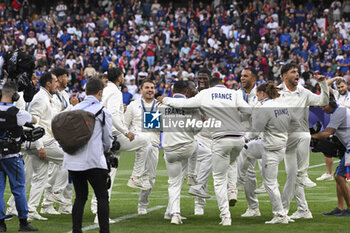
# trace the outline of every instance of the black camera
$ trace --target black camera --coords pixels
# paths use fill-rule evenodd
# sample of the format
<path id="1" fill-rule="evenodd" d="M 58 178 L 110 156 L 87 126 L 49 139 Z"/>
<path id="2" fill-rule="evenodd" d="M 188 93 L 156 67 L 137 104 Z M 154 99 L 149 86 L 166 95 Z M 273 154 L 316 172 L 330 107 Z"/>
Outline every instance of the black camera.
<path id="1" fill-rule="evenodd" d="M 327 157 L 335 157 L 342 158 L 346 150 L 346 149 L 337 137 L 338 136 L 333 135 L 325 139 L 316 139 L 312 138 L 311 141 L 310 145 L 312 149 L 312 152 L 321 152 Z"/>
<path id="2" fill-rule="evenodd" d="M 30 102 L 35 94 L 35 87 L 32 81 L 32 75 L 34 71 L 35 67 L 35 58 L 32 56 L 27 54 L 20 50 L 17 50 L 13 52 L 7 52 L 3 55 L 4 61 L 3 67 L 2 67 L 5 72 L 7 79 L 16 82 L 19 92 L 23 91 L 24 95 L 23 95 L 25 102 Z"/>
<path id="3" fill-rule="evenodd" d="M 24 125 L 32 129 L 24 129 L 22 135 L 22 141 L 26 141 L 33 142 L 39 139 L 45 135 L 45 130 L 41 127 L 36 127 L 36 128 L 31 124 L 26 124 Z"/>
<path id="4" fill-rule="evenodd" d="M 312 138 L 310 144 L 310 146 L 312 150 L 312 152 L 321 152 L 327 157 L 335 157 L 342 158 L 346 150 L 344 146 L 340 141 L 337 136 L 333 135 L 331 135 L 331 136 L 325 139 L 318 139 Z M 320 132 L 320 131 L 322 127 L 321 123 L 318 121 L 314 127 L 309 129 L 311 135 Z"/>
<path id="5" fill-rule="evenodd" d="M 117 137 L 115 136 L 113 136 L 114 139 L 112 143 L 111 152 L 115 152 L 119 150 L 120 148 L 120 144 L 117 140 Z"/>
<path id="6" fill-rule="evenodd" d="M 120 144 L 117 140 L 117 137 L 115 136 L 113 136 L 114 139 L 112 143 L 112 147 L 111 147 L 110 151 L 106 152 L 104 152 L 106 159 L 108 170 L 110 171 L 111 168 L 118 168 L 118 162 L 119 164 L 118 158 L 113 156 L 112 154 L 120 149 Z"/>

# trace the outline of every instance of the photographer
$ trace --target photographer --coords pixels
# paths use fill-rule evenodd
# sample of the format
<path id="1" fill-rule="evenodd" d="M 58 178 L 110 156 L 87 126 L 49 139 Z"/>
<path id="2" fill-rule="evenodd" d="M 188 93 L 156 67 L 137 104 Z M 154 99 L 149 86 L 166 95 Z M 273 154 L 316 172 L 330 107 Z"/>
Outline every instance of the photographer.
<path id="1" fill-rule="evenodd" d="M 72 211 L 73 233 L 81 232 L 84 209 L 85 204 L 88 197 L 88 182 L 90 183 L 97 198 L 97 215 L 101 233 L 109 232 L 109 205 L 107 187 L 107 181 L 108 173 L 106 159 L 104 155 L 104 151 L 107 151 L 111 148 L 113 139 L 112 134 L 112 119 L 110 114 L 104 107 L 103 112 L 96 117 L 96 122 L 93 133 L 88 143 L 81 148 L 73 155 L 65 153 L 64 156 L 63 167 L 69 170 L 69 174 L 72 179 L 76 195 Z M 95 77 L 88 80 L 86 86 L 86 92 L 87 96 L 84 101 L 74 106 L 72 110 L 80 110 L 88 111 L 95 114 L 102 108 L 100 102 L 102 98 L 102 93 L 104 86 L 103 81 Z"/>
<path id="2" fill-rule="evenodd" d="M 4 221 L 5 217 L 5 211 L 4 192 L 6 185 L 6 176 L 8 176 L 12 193 L 15 199 L 20 225 L 19 231 L 39 231 L 27 223 L 28 211 L 25 186 L 25 175 L 22 157 L 20 152 L 21 148 L 21 138 L 23 130 L 22 126 L 26 123 L 36 123 L 36 121 L 27 111 L 20 110 L 13 105 L 13 102 L 17 101 L 19 97 L 16 84 L 12 82 L 6 82 L 2 89 L 2 95 L 0 105 L 0 135 L 2 135 L 0 139 L 0 188 L 2 191 L 0 194 L 0 232 L 6 232 L 6 225 Z"/>
<path id="3" fill-rule="evenodd" d="M 330 96 L 329 104 L 321 108 L 323 111 L 331 115 L 329 124 L 324 131 L 314 134 L 311 137 L 315 139 L 320 139 L 327 138 L 335 132 L 339 139 L 346 148 L 347 149 L 337 168 L 336 167 L 335 177 L 337 188 L 336 186 L 338 200 L 338 204 L 335 209 L 329 212 L 323 213 L 325 215 L 330 215 L 342 217 L 350 217 L 350 188 L 345 178 L 346 174 L 345 160 L 349 161 L 348 160 L 350 155 L 350 121 L 349 123 L 350 115 L 350 110 L 347 108 L 341 107 L 337 104 L 336 100 L 332 94 Z M 344 201 L 345 200 L 348 208 L 344 210 Z"/>
<path id="4" fill-rule="evenodd" d="M 329 87 L 330 93 L 332 93 L 334 96 L 336 100 L 337 104 L 338 104 L 343 107 L 350 108 L 350 101 L 349 92 L 347 88 L 347 84 L 346 80 L 342 77 L 338 76 L 327 80 L 327 83 Z M 321 176 L 317 178 L 315 179 L 319 181 L 328 180 L 333 180 L 332 171 L 333 159 L 334 158 L 325 156 L 326 170 L 326 172 Z M 332 86 L 335 81 L 336 90 L 333 89 Z"/>

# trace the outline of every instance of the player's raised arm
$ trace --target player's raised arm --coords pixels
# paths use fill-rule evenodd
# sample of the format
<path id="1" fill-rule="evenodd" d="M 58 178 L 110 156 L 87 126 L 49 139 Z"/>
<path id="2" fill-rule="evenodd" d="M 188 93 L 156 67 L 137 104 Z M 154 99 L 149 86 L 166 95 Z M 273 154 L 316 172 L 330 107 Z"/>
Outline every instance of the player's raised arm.
<path id="1" fill-rule="evenodd" d="M 319 95 L 317 95 L 309 91 L 308 92 L 308 101 L 307 105 L 310 106 L 324 106 L 328 104 L 329 102 L 329 88 L 326 81 L 324 76 L 318 75 L 316 75 L 315 78 L 318 82 L 321 88 L 321 94 Z"/>

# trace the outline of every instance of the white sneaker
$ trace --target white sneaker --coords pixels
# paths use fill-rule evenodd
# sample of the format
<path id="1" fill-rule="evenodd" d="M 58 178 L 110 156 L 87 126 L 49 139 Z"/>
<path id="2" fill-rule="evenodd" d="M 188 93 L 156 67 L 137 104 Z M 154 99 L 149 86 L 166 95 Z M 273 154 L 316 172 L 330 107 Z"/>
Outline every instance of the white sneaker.
<path id="1" fill-rule="evenodd" d="M 194 186 L 193 186 L 189 189 L 188 193 L 194 196 L 196 196 L 202 198 L 208 199 L 212 197 L 204 191 L 206 190 L 203 189 L 203 187 L 201 187 L 198 189 L 194 188 Z"/>
<path id="2" fill-rule="evenodd" d="M 150 187 L 146 187 L 143 183 L 141 178 L 140 180 L 140 178 L 131 176 L 129 180 L 128 181 L 127 186 L 130 186 L 128 187 L 144 190 L 148 190 L 149 188 Z"/>
<path id="3" fill-rule="evenodd" d="M 42 205 L 42 207 L 40 211 L 41 214 L 46 214 L 55 215 L 59 215 L 61 214 L 57 211 L 56 210 L 51 204 L 50 206 L 44 207 Z"/>
<path id="4" fill-rule="evenodd" d="M 256 217 L 261 216 L 260 210 L 258 209 L 252 209 L 248 208 L 245 213 L 240 216 L 243 217 Z"/>
<path id="5" fill-rule="evenodd" d="M 331 174 L 325 173 L 324 174 L 317 178 L 315 179 L 318 181 L 320 181 L 333 180 L 333 176 Z"/>
<path id="6" fill-rule="evenodd" d="M 58 212 L 62 214 L 72 214 L 72 205 L 60 205 Z"/>
<path id="7" fill-rule="evenodd" d="M 297 210 L 297 211 L 293 213 L 290 217 L 292 219 L 311 219 L 313 218 L 312 214 L 310 210 L 304 211 Z"/>
<path id="8" fill-rule="evenodd" d="M 196 177 L 191 175 L 188 175 L 187 179 L 187 183 L 189 186 L 193 186 L 197 184 Z"/>
<path id="9" fill-rule="evenodd" d="M 6 215 L 11 216 L 18 216 L 18 214 L 17 210 L 10 207 L 8 207 L 6 211 Z M 9 218 L 8 220 L 10 220 Z"/>
<path id="10" fill-rule="evenodd" d="M 194 215 L 199 215 L 197 216 L 201 215 L 204 215 L 204 208 L 200 206 L 195 206 L 194 211 Z"/>
<path id="11" fill-rule="evenodd" d="M 292 222 L 292 223 L 296 221 L 292 219 L 291 220 L 290 216 L 286 215 L 286 217 L 288 221 L 288 222 Z"/>
<path id="12" fill-rule="evenodd" d="M 40 220 L 45 221 L 49 219 L 44 217 L 43 217 L 38 213 L 35 211 L 31 212 L 30 210 L 28 213 L 28 220 Z"/>
<path id="13" fill-rule="evenodd" d="M 259 194 L 266 193 L 266 190 L 264 185 L 262 185 L 254 191 L 255 194 Z"/>
<path id="14" fill-rule="evenodd" d="M 139 208 L 138 211 L 138 215 L 146 215 L 147 213 L 147 209 L 143 208 Z"/>
<path id="15" fill-rule="evenodd" d="M 6 211 L 5 221 L 6 219 L 7 221 L 13 219 L 13 217 L 18 215 L 18 214 L 17 210 L 10 207 L 8 207 Z"/>
<path id="16" fill-rule="evenodd" d="M 275 216 L 272 220 L 264 222 L 266 223 L 264 224 L 288 224 L 288 221 L 286 216 L 278 215 L 280 216 Z"/>
<path id="17" fill-rule="evenodd" d="M 219 225 L 226 226 L 231 226 L 231 217 L 222 217 L 221 219 L 221 223 L 220 221 Z"/>
<path id="18" fill-rule="evenodd" d="M 177 224 L 175 225 L 182 224 L 184 223 L 182 222 L 180 214 L 173 214 L 171 218 L 171 224 Z"/>
<path id="19" fill-rule="evenodd" d="M 71 204 L 70 201 L 69 201 L 62 196 L 62 194 L 56 194 L 52 192 L 51 192 L 47 194 L 47 198 L 45 198 L 49 201 L 60 204 L 67 205 Z"/>
<path id="20" fill-rule="evenodd" d="M 170 220 L 172 218 L 170 213 L 166 212 L 165 211 L 164 218 L 166 220 Z M 181 220 L 186 220 L 187 218 L 183 216 L 180 215 Z"/>
<path id="21" fill-rule="evenodd" d="M 312 181 L 307 177 L 299 178 L 298 176 L 297 181 L 297 183 L 303 187 L 306 188 L 312 188 L 316 186 L 317 185 L 316 183 Z"/>
<path id="22" fill-rule="evenodd" d="M 98 224 L 99 223 L 97 213 L 94 220 L 95 225 L 96 224 Z M 112 224 L 117 222 L 109 218 L 109 224 Z"/>
<path id="23" fill-rule="evenodd" d="M 235 206 L 235 205 L 237 201 L 237 191 L 233 190 L 228 192 L 229 206 Z"/>

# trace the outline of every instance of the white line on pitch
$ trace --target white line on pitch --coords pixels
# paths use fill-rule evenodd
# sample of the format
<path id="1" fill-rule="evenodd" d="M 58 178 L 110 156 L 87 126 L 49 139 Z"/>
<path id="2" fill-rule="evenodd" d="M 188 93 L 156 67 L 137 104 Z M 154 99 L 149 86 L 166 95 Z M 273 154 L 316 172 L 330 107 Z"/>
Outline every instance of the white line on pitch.
<path id="1" fill-rule="evenodd" d="M 309 169 L 312 168 L 320 167 L 325 165 L 327 164 L 324 163 L 320 164 L 309 166 Z M 340 162 L 340 160 L 339 160 L 335 161 L 333 162 L 336 163 Z"/>
<path id="2" fill-rule="evenodd" d="M 131 214 L 123 216 L 113 219 L 115 222 L 120 222 L 120 221 L 136 217 L 137 216 L 139 215 L 136 213 L 132 214 Z M 87 226 L 81 229 L 83 230 L 81 231 L 85 231 L 97 229 L 99 228 L 99 225 L 97 224 L 92 224 L 94 225 Z M 166 206 L 157 206 L 149 208 L 147 210 L 148 213 L 165 207 Z M 66 232 L 68 233 L 72 233 L 72 231 L 68 231 L 70 232 Z"/>

